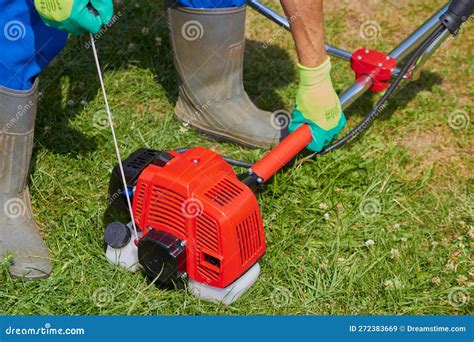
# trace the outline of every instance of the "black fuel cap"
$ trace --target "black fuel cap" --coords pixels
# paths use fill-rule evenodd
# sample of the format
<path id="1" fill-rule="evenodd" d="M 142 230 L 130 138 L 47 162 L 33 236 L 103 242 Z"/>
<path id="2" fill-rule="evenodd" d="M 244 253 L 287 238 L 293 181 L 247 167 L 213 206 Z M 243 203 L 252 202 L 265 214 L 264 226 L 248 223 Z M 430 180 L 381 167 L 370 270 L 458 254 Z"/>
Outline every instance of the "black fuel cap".
<path id="1" fill-rule="evenodd" d="M 130 242 L 131 238 L 131 232 L 129 228 L 125 225 L 118 221 L 115 221 L 107 226 L 104 233 L 104 239 L 107 244 L 113 248 L 121 248 L 125 246 Z"/>

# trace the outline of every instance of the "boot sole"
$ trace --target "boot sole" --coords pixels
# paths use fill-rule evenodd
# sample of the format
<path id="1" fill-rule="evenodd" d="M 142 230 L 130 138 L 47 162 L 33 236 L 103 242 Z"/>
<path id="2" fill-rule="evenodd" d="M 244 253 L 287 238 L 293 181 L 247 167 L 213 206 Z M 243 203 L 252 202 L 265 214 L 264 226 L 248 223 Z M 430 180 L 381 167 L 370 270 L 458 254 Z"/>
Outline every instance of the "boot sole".
<path id="1" fill-rule="evenodd" d="M 230 142 L 244 147 L 257 148 L 270 149 L 278 143 L 267 143 L 255 140 L 251 138 L 247 137 L 239 137 L 232 135 L 228 134 L 228 132 L 213 129 L 203 125 L 200 125 L 194 122 L 188 122 L 191 126 L 200 132 L 213 139 L 219 142 Z M 187 122 L 180 115 L 175 112 L 175 117 L 181 122 Z"/>
<path id="2" fill-rule="evenodd" d="M 51 273 L 51 272 L 48 273 L 40 270 L 34 269 L 30 270 L 33 271 L 35 275 L 33 276 L 29 276 L 27 272 L 26 272 L 22 274 L 16 274 L 16 273 L 9 270 L 10 275 L 15 279 L 21 279 L 29 281 L 34 281 L 44 279 L 50 277 Z"/>

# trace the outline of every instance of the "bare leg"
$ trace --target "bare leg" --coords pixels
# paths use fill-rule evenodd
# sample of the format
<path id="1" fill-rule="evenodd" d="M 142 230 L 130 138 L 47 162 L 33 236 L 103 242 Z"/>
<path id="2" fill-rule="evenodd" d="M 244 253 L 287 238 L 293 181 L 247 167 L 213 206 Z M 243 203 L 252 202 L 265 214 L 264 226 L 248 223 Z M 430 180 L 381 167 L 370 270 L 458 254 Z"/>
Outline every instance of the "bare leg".
<path id="1" fill-rule="evenodd" d="M 313 135 L 313 142 L 307 147 L 313 151 L 318 152 L 333 141 L 346 124 L 339 99 L 333 87 L 330 74 L 331 68 L 331 62 L 326 53 L 324 39 L 324 23 L 323 0 L 281 0 L 282 5 L 289 20 L 299 59 L 298 69 L 300 74 L 300 79 L 295 108 L 289 130 L 293 131 L 302 124 L 309 124 Z"/>
<path id="2" fill-rule="evenodd" d="M 306 67 L 311 68 L 317 67 L 327 60 L 327 55 L 325 50 L 324 35 L 324 23 L 323 0 L 281 0 L 283 8 L 290 22 L 293 36 L 298 54 L 300 64 Z"/>

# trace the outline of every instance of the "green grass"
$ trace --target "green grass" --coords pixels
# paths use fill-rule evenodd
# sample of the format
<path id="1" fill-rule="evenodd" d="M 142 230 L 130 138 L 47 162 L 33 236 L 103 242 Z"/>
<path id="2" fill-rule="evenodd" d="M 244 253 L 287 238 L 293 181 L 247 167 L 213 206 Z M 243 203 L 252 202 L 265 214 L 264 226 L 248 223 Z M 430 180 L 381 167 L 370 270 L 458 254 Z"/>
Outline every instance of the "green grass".
<path id="1" fill-rule="evenodd" d="M 419 81 L 405 86 L 385 113 L 360 142 L 314 161 L 301 159 L 297 166 L 277 175 L 259 196 L 269 248 L 261 262 L 262 272 L 258 281 L 242 299 L 230 307 L 218 306 L 200 301 L 183 291 L 161 290 L 150 284 L 142 274 L 133 274 L 109 264 L 105 258 L 102 239 L 104 227 L 117 216 L 107 208 L 107 189 L 110 172 L 115 163 L 113 145 L 107 128 L 91 50 L 85 48 L 87 37 L 71 38 L 67 50 L 43 73 L 34 159 L 30 188 L 37 220 L 53 257 L 54 273 L 50 278 L 39 282 L 24 282 L 9 278 L 6 261 L 0 267 L 0 314 L 143 314 L 147 315 L 176 314 L 291 314 L 468 314 L 473 312 L 472 301 L 458 307 L 449 302 L 450 294 L 472 294 L 473 266 L 471 259 L 473 230 L 473 138 L 472 125 L 455 131 L 447 123 L 453 112 L 459 111 L 469 118 L 473 108 L 472 23 L 458 38 L 446 44 L 428 64 Z M 191 129 L 183 129 L 172 116 L 177 90 L 161 3 L 140 1 L 122 9 L 121 20 L 98 41 L 119 141 L 124 155 L 144 146 L 160 149 L 202 145 L 229 156 L 251 161 L 263 156 L 265 152 L 211 141 Z M 346 0 L 327 5 L 327 34 L 329 42 L 352 50 L 365 45 L 387 51 L 442 5 L 442 0 L 423 1 L 408 0 L 393 2 L 369 1 L 362 6 Z M 297 88 L 296 61 L 290 36 L 250 11 L 248 22 L 248 47 L 245 70 L 247 91 L 258 105 L 266 110 L 291 109 Z M 337 90 L 341 91 L 353 81 L 352 73 L 345 62 L 334 62 L 333 76 Z M 359 26 L 367 19 L 376 20 L 382 29 L 381 37 L 368 43 L 359 36 Z M 368 95 L 348 111 L 352 124 L 371 108 L 377 96 Z M 378 206 L 381 210 L 373 215 L 363 215 L 361 203 Z M 266 2 L 278 9 L 277 0 Z"/>

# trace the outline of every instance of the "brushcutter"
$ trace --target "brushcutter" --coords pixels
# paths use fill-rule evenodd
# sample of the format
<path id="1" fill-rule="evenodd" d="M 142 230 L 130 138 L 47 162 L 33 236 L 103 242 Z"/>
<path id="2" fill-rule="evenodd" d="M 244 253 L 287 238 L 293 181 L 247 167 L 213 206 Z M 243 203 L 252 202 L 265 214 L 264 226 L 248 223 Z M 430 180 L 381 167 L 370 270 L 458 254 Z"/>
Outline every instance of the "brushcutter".
<path id="1" fill-rule="evenodd" d="M 158 285 L 166 287 L 186 287 L 197 297 L 219 303 L 231 304 L 256 282 L 260 272 L 259 262 L 266 250 L 264 227 L 255 191 L 268 182 L 277 171 L 292 164 L 292 160 L 312 141 L 310 128 L 304 125 L 291 134 L 260 160 L 253 164 L 224 157 L 203 147 L 164 151 L 149 149 L 139 149 L 122 162 L 116 145 L 119 163 L 112 172 L 109 193 L 111 204 L 130 213 L 131 222 L 127 224 L 116 221 L 107 226 L 105 231 L 106 255 L 111 262 L 134 272 L 141 269 Z M 412 78 L 440 45 L 452 34 L 456 35 L 464 22 L 468 20 L 473 11 L 474 3 L 468 0 L 458 0 L 447 4 L 391 52 L 387 53 L 364 48 L 352 53 L 330 46 L 326 47 L 329 54 L 350 61 L 356 76 L 356 83 L 343 93 L 340 98 L 344 110 L 368 90 L 384 93 L 373 109 L 345 136 L 315 156 L 331 152 L 352 141 L 368 128 L 377 117 L 402 81 Z M 249 6 L 288 30 L 290 25 L 287 20 L 257 1 L 248 1 Z M 232 166 L 248 168 L 245 173 L 237 174 Z M 100 74 L 100 68 L 96 54 L 97 66 Z M 110 115 L 111 128 L 113 123 Z"/>

